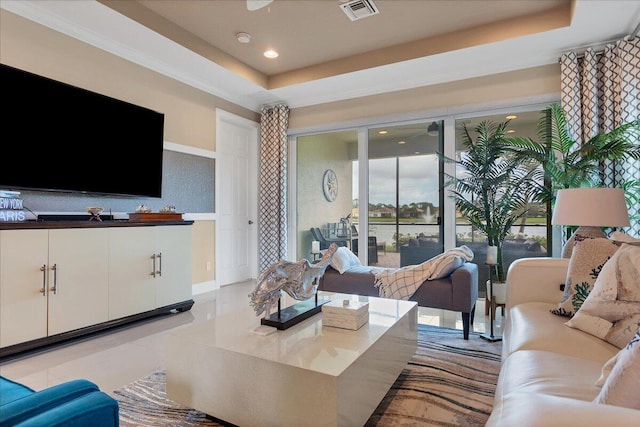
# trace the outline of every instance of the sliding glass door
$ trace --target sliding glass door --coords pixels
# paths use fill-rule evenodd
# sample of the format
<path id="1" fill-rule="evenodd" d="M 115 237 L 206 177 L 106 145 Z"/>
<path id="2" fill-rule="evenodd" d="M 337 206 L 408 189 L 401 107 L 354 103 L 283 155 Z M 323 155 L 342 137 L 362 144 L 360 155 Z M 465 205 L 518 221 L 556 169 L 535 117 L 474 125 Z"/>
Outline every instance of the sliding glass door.
<path id="1" fill-rule="evenodd" d="M 418 264 L 443 252 L 444 248 L 467 244 L 476 252 L 474 262 L 480 265 L 480 291 L 484 292 L 486 245 L 485 238 L 458 214 L 444 187 L 444 170 L 454 176 L 456 172 L 450 163 L 444 165 L 438 154 L 445 152 L 445 143 L 450 157 L 460 155 L 460 132 L 466 124 L 471 130 L 482 120 L 504 121 L 508 115 L 516 115 L 509 127 L 510 134 L 535 137 L 541 109 L 533 107 L 528 110 L 487 115 L 448 117 L 442 121 L 426 120 L 370 126 L 347 130 L 295 137 L 295 215 L 297 227 L 295 239 L 296 259 L 306 258 L 312 260 L 320 255 L 312 253 L 312 241 L 320 241 L 321 251 L 332 242 L 348 247 L 369 265 L 383 267 L 399 267 Z M 549 211 L 547 206 L 536 204 L 522 221 L 514 227 L 503 248 L 506 270 L 513 260 L 526 256 L 550 256 L 550 234 L 547 229 Z"/>
<path id="2" fill-rule="evenodd" d="M 512 262 L 519 258 L 551 256 L 550 246 L 551 242 L 551 233 L 548 227 L 549 219 L 549 209 L 546 204 L 538 203 L 532 203 L 529 207 L 528 212 L 518 223 L 512 227 L 502 246 L 503 263 L 504 271 L 507 271 Z M 459 159 L 463 152 L 461 141 L 461 133 L 466 126 L 473 138 L 477 135 L 474 130 L 480 122 L 487 121 L 498 123 L 509 121 L 507 129 L 507 136 L 513 136 L 530 137 L 537 140 L 537 125 L 542 113 L 538 110 L 480 116 L 456 120 L 456 157 Z M 482 296 L 485 292 L 485 284 L 488 279 L 488 268 L 483 264 L 486 260 L 486 237 L 476 229 L 470 225 L 468 221 L 456 212 L 456 246 L 464 244 L 471 248 L 474 253 L 474 262 L 479 265 L 479 291 Z"/>
<path id="3" fill-rule="evenodd" d="M 377 249 L 376 264 L 386 267 L 397 267 L 420 263 L 442 252 L 443 248 L 441 210 L 443 203 L 441 162 L 437 153 L 442 151 L 442 122 L 421 122 L 411 124 L 373 128 L 368 131 L 368 229 L 370 238 Z"/>

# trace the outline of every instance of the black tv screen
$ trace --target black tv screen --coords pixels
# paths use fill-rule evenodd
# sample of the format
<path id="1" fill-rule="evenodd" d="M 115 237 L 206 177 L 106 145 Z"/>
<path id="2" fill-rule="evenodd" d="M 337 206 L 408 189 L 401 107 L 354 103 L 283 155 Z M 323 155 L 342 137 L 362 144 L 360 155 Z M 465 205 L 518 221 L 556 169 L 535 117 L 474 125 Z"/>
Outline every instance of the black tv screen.
<path id="1" fill-rule="evenodd" d="M 0 189 L 24 189 L 50 191 L 79 192 L 93 194 L 153 197 L 161 198 L 164 115 L 155 111 L 5 65 L 0 63 L 0 98 L 3 104 L 2 125 L 2 161 L 0 165 Z"/>

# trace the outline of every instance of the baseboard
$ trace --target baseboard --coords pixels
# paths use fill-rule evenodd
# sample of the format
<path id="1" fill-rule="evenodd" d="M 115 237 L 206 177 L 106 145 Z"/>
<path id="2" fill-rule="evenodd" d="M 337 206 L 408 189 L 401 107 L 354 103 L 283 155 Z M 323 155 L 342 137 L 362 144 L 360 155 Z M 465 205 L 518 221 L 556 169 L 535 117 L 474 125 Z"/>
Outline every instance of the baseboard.
<path id="1" fill-rule="evenodd" d="M 135 314 L 125 317 L 116 319 L 58 334 L 40 338 L 0 348 L 0 362 L 14 358 L 33 350 L 39 351 L 41 349 L 80 337 L 87 336 L 99 332 L 127 325 L 142 320 L 164 315 L 169 315 L 190 310 L 194 303 L 194 299 L 184 301 L 155 309 L 145 312 Z"/>
<path id="2" fill-rule="evenodd" d="M 215 290 L 219 289 L 219 287 L 214 280 L 210 281 L 208 281 L 195 284 L 192 285 L 192 295 L 196 295 L 201 294 Z"/>

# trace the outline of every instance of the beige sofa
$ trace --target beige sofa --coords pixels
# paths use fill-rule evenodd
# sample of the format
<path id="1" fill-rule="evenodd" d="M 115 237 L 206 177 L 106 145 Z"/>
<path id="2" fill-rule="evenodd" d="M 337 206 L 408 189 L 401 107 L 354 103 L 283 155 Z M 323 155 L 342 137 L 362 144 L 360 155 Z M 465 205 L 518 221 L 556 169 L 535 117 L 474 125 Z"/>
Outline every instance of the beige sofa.
<path id="1" fill-rule="evenodd" d="M 600 390 L 595 384 L 606 361 L 618 353 L 618 348 L 591 335 L 564 325 L 568 318 L 550 314 L 549 309 L 556 307 L 563 295 L 560 286 L 565 281 L 569 260 L 549 258 L 525 258 L 514 262 L 508 271 L 506 302 L 507 308 L 505 329 L 503 338 L 502 364 L 494 400 L 494 407 L 486 426 L 559 426 L 617 426 L 640 426 L 640 410 L 592 403 Z"/>

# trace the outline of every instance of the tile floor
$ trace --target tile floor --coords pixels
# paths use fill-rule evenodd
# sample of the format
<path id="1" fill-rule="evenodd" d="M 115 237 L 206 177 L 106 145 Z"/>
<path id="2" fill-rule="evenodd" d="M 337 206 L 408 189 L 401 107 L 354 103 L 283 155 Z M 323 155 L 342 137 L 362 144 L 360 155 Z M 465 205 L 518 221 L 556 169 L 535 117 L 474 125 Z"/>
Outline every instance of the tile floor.
<path id="1" fill-rule="evenodd" d="M 237 306 L 249 304 L 248 295 L 256 283 L 251 281 L 226 286 L 216 291 L 194 296 L 195 304 L 189 312 L 173 314 L 145 321 L 112 331 L 99 333 L 92 336 L 82 338 L 44 350 L 34 352 L 16 357 L 8 357 L 0 362 L 0 375 L 17 381 L 37 390 L 52 386 L 75 378 L 85 378 L 96 383 L 104 392 L 111 392 L 156 371 L 166 368 L 165 349 L 167 332 L 193 323 L 211 319 L 217 315 L 231 311 Z M 461 314 L 443 310 L 419 308 L 419 323 L 462 329 Z M 489 331 L 489 318 L 484 316 L 484 297 L 478 301 L 473 330 L 481 333 Z M 495 335 L 500 335 L 503 319 L 498 309 L 494 330 Z"/>

